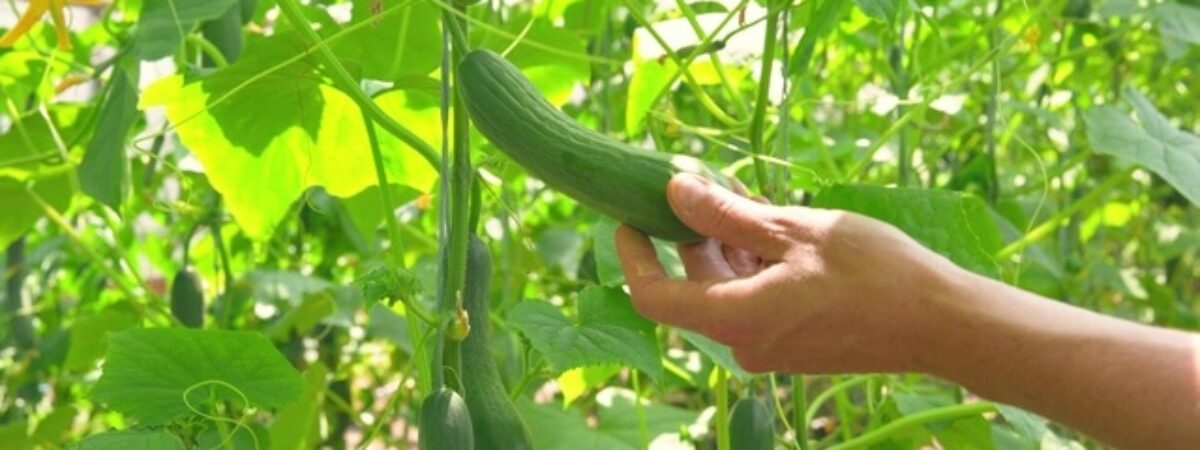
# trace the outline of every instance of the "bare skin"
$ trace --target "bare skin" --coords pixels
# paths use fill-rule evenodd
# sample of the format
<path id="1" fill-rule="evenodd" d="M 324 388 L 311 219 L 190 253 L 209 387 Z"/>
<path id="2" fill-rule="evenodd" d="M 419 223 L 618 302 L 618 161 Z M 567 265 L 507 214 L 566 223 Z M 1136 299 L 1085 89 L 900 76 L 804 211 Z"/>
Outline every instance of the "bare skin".
<path id="1" fill-rule="evenodd" d="M 923 247 L 889 224 L 848 212 L 798 207 L 779 207 L 755 202 L 694 176 L 677 175 L 667 189 L 672 208 L 687 225 L 711 239 L 679 247 L 688 279 L 668 278 L 647 238 L 626 226 L 617 232 L 618 250 L 636 309 L 651 320 L 697 331 L 730 346 L 739 363 L 750 371 L 798 373 L 920 372 L 952 380 L 986 398 L 1026 408 L 1122 449 L 1200 449 L 1200 335 L 1130 323 L 1058 302 L 968 272 Z"/>

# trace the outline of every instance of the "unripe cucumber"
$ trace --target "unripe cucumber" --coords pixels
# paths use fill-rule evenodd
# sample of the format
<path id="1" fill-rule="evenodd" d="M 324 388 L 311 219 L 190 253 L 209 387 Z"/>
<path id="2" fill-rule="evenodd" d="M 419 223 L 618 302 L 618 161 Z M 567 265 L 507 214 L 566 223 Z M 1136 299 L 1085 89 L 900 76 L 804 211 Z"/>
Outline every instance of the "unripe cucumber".
<path id="1" fill-rule="evenodd" d="M 429 395 L 422 403 L 419 428 L 419 450 L 468 450 L 474 448 L 474 438 L 471 419 L 467 406 L 461 397 L 454 391 L 443 388 Z"/>
<path id="2" fill-rule="evenodd" d="M 702 237 L 678 220 L 668 204 L 666 194 L 667 183 L 674 174 L 682 172 L 692 173 L 708 178 L 728 187 L 728 180 L 699 160 L 688 156 L 649 151 L 624 144 L 587 128 L 573 120 L 549 103 L 519 71 L 502 57 L 488 50 L 475 50 L 465 56 L 458 66 L 458 89 L 477 128 L 498 148 L 545 183 L 582 203 L 654 237 L 680 242 L 695 241 Z"/>
<path id="3" fill-rule="evenodd" d="M 730 415 L 729 424 L 730 442 L 732 450 L 772 450 L 774 446 L 774 421 L 770 410 L 758 398 L 741 398 L 735 404 Z"/>
<path id="4" fill-rule="evenodd" d="M 506 390 L 492 356 L 490 343 L 489 300 L 488 296 L 491 272 L 491 259 L 485 244 L 472 234 L 469 244 L 466 283 L 463 294 L 464 303 L 469 315 L 470 331 L 461 344 L 461 375 L 465 392 L 465 397 L 471 416 L 477 450 L 493 449 L 516 450 L 528 450 L 533 448 L 529 429 L 519 415 Z"/>
<path id="5" fill-rule="evenodd" d="M 184 325 L 191 328 L 202 328 L 204 317 L 204 299 L 200 281 L 196 274 L 186 267 L 177 272 L 173 278 L 170 295 L 170 307 L 172 314 Z"/>

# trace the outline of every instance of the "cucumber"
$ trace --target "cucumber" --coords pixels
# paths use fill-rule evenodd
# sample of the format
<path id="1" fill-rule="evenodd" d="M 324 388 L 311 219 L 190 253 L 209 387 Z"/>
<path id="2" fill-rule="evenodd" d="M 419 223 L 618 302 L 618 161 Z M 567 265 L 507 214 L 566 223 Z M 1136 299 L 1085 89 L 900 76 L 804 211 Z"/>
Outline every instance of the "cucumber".
<path id="1" fill-rule="evenodd" d="M 471 419 L 467 406 L 461 397 L 454 391 L 443 388 L 429 395 L 422 403 L 419 428 L 419 450 L 461 450 L 474 448 L 474 438 Z"/>
<path id="2" fill-rule="evenodd" d="M 465 392 L 465 399 L 471 415 L 477 449 L 529 450 L 533 448 L 529 429 L 519 415 L 503 384 L 500 373 L 493 359 L 490 345 L 489 300 L 488 296 L 491 273 L 491 259 L 486 246 L 478 237 L 472 235 L 469 244 L 466 283 L 463 294 L 464 303 L 469 316 L 470 332 L 461 344 L 461 375 Z"/>
<path id="3" fill-rule="evenodd" d="M 184 326 L 192 328 L 202 328 L 204 319 L 204 298 L 199 278 L 189 268 L 185 267 L 179 270 L 173 278 L 170 295 L 170 306 L 171 312 Z"/>
<path id="4" fill-rule="evenodd" d="M 694 173 L 729 187 L 729 180 L 697 159 L 688 156 L 649 151 L 624 144 L 587 128 L 576 122 L 546 101 L 517 68 L 498 55 L 488 50 L 474 50 L 458 64 L 458 89 L 476 126 L 485 137 L 517 163 L 547 184 L 585 205 L 654 237 L 681 242 L 695 241 L 702 237 L 678 220 L 667 202 L 666 187 L 672 175 L 682 172 Z"/>
<path id="5" fill-rule="evenodd" d="M 732 450 L 772 450 L 774 446 L 774 421 L 771 412 L 764 403 L 755 398 L 743 398 L 736 402 L 730 415 L 729 424 L 730 441 Z"/>

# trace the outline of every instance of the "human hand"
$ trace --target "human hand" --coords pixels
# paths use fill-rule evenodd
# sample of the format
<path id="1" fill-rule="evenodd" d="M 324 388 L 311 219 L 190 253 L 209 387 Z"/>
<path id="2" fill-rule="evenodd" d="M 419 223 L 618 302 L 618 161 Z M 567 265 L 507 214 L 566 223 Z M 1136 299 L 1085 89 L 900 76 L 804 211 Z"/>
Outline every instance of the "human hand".
<path id="1" fill-rule="evenodd" d="M 849 212 L 801 207 L 778 207 L 750 200 L 694 175 L 675 175 L 668 188 L 669 203 L 683 223 L 711 239 L 692 244 L 680 244 L 679 252 L 687 273 L 687 280 L 668 278 L 648 238 L 625 225 L 617 231 L 617 247 L 636 310 L 652 320 L 697 331 L 731 347 L 737 362 L 749 371 L 806 373 L 922 371 L 922 343 L 934 338 L 935 310 L 945 286 L 964 272 L 939 255 L 929 251 L 889 224 Z"/>

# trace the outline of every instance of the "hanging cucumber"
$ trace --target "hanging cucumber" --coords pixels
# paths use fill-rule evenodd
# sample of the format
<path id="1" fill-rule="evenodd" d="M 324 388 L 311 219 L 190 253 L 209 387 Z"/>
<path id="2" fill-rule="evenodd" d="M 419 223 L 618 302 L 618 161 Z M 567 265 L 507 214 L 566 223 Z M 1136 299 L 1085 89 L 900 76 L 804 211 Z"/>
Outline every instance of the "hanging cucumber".
<path id="1" fill-rule="evenodd" d="M 179 269 L 173 278 L 170 295 L 170 305 L 171 313 L 184 325 L 191 328 L 202 328 L 204 317 L 204 299 L 200 281 L 196 274 L 187 267 Z"/>
<path id="2" fill-rule="evenodd" d="M 542 181 L 582 203 L 654 237 L 681 242 L 694 241 L 702 238 L 678 219 L 667 203 L 666 186 L 672 175 L 682 172 L 694 173 L 729 187 L 727 179 L 698 159 L 683 155 L 648 151 L 624 144 L 587 128 L 576 122 L 546 101 L 517 68 L 498 55 L 488 50 L 475 50 L 468 54 L 458 65 L 458 89 L 477 128 L 498 148 Z"/>
<path id="3" fill-rule="evenodd" d="M 755 398 L 746 397 L 736 402 L 730 415 L 729 424 L 730 441 L 732 450 L 772 450 L 774 446 L 774 421 L 771 412 L 763 402 Z"/>
<path id="4" fill-rule="evenodd" d="M 469 316 L 470 332 L 461 344 L 461 370 L 466 400 L 471 416 L 477 449 L 532 450 L 532 441 L 529 430 L 510 400 L 492 356 L 490 341 L 489 310 L 488 294 L 491 274 L 491 259 L 485 244 L 472 234 L 469 244 L 466 283 L 463 294 L 464 304 Z"/>
<path id="5" fill-rule="evenodd" d="M 461 450 L 474 448 L 474 437 L 471 419 L 467 405 L 457 393 L 451 390 L 443 388 L 429 395 L 422 403 L 419 427 L 419 450 Z"/>

